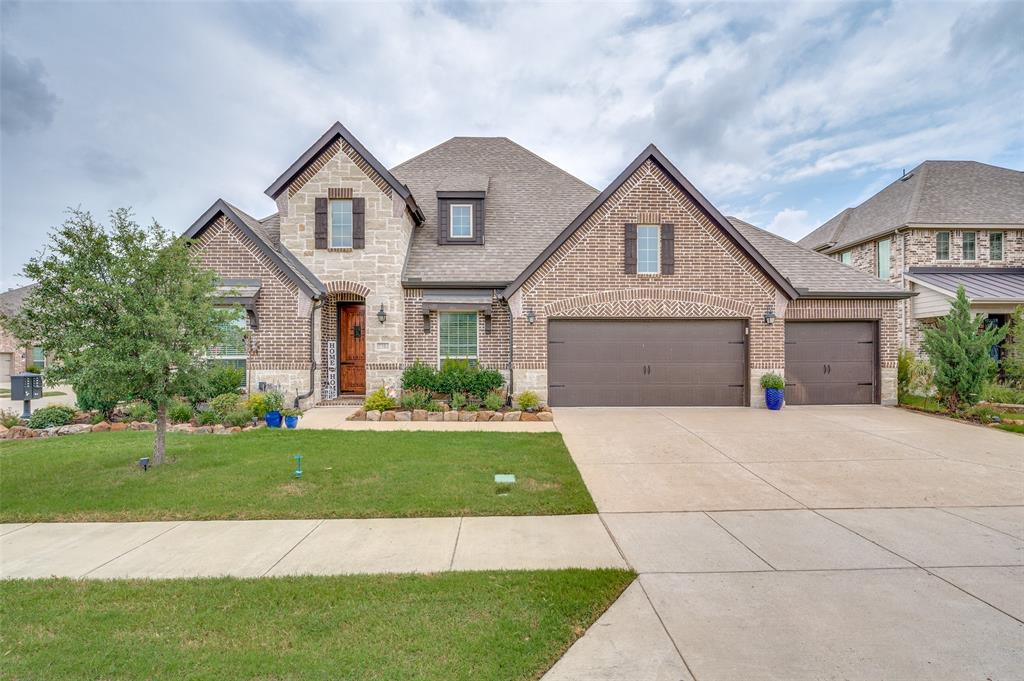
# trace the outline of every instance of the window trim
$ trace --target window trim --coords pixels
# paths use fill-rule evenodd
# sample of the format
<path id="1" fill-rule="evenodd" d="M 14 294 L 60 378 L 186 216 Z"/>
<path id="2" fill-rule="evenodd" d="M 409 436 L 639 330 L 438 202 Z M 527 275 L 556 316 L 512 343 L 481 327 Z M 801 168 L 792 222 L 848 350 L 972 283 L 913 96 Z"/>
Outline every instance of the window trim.
<path id="1" fill-rule="evenodd" d="M 843 264 L 849 266 L 853 265 L 852 259 L 853 253 L 852 249 L 847 249 L 839 254 L 839 261 Z"/>
<path id="2" fill-rule="evenodd" d="M 349 250 L 354 248 L 355 219 L 354 218 L 354 201 L 351 197 L 347 199 L 329 199 L 328 204 L 328 249 L 336 249 Z M 348 203 L 350 208 L 349 215 L 351 221 L 349 227 L 350 229 L 348 245 L 336 245 L 334 241 L 334 216 L 333 205 L 336 203 Z"/>
<path id="3" fill-rule="evenodd" d="M 978 260 L 978 246 L 977 231 L 963 231 L 961 238 L 961 257 L 964 262 L 974 262 Z M 972 257 L 968 258 L 966 254 L 966 237 L 969 233 L 973 236 L 972 244 L 973 252 Z"/>
<path id="4" fill-rule="evenodd" d="M 1005 232 L 1001 231 L 989 231 L 989 261 L 1001 262 L 1005 260 Z M 992 237 L 999 234 L 999 258 L 992 257 Z"/>
<path id="5" fill-rule="evenodd" d="M 42 346 L 33 344 L 29 349 L 29 354 L 27 366 L 33 366 L 41 370 L 45 370 L 47 362 L 45 352 Z M 37 362 L 35 357 L 37 348 L 39 350 L 42 358 L 41 361 Z"/>
<path id="6" fill-rule="evenodd" d="M 463 203 L 456 203 L 454 202 L 449 204 L 449 239 L 467 240 L 471 240 L 475 238 L 474 227 L 474 204 L 469 202 Z M 469 235 L 456 235 L 454 232 L 454 209 L 457 207 L 462 208 L 464 207 L 469 209 Z"/>
<path id="7" fill-rule="evenodd" d="M 445 359 L 462 360 L 468 360 L 472 365 L 479 366 L 480 360 L 480 315 L 479 311 L 456 310 L 446 310 L 442 309 L 437 311 L 437 338 L 436 342 L 437 356 L 437 369 L 442 368 Z M 456 356 L 441 354 L 442 315 L 445 314 L 459 314 L 472 315 L 475 321 L 476 340 L 475 338 L 476 351 L 475 355 L 471 356 L 465 355 Z"/>
<path id="8" fill-rule="evenodd" d="M 937 231 L 935 235 L 935 257 L 936 261 L 943 261 L 943 262 L 951 260 L 951 233 L 948 231 Z M 939 237 L 944 234 L 946 238 L 946 257 L 940 257 L 939 246 Z"/>
<path id="9" fill-rule="evenodd" d="M 661 273 L 661 224 L 637 224 L 636 253 L 636 271 L 637 275 L 644 275 L 646 276 L 657 275 Z M 654 264 L 654 269 L 651 271 L 643 271 L 641 268 L 640 247 L 641 239 L 641 230 L 645 228 L 653 228 L 655 231 L 656 254 Z"/>

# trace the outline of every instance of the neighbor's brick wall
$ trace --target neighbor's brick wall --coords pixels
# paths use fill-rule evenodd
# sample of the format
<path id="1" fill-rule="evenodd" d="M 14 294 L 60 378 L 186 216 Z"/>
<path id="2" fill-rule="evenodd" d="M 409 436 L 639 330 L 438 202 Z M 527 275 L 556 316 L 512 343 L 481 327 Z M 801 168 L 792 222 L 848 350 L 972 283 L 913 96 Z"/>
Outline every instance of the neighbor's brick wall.
<path id="1" fill-rule="evenodd" d="M 784 361 L 784 323 L 766 326 L 760 319 L 768 308 L 777 308 L 777 288 L 747 258 L 656 165 L 649 161 L 639 168 L 573 236 L 513 295 L 516 389 L 532 388 L 546 397 L 547 319 L 563 317 L 602 317 L 741 318 L 750 320 L 749 346 L 751 369 L 781 369 Z M 624 273 L 624 227 L 625 223 L 671 223 L 675 225 L 675 275 L 628 275 Z M 537 323 L 528 325 L 524 313 L 533 309 Z"/>
<path id="2" fill-rule="evenodd" d="M 257 245 L 226 217 L 220 216 L 193 245 L 193 250 L 201 265 L 215 271 L 223 278 L 248 278 L 261 280 L 261 289 L 255 306 L 259 324 L 258 329 L 251 329 L 247 344 L 250 389 L 255 389 L 257 382 L 265 381 L 279 386 L 289 399 L 308 390 L 309 350 L 309 318 L 311 302 L 259 249 Z"/>
<path id="3" fill-rule="evenodd" d="M 6 361 L 6 357 L 9 353 L 11 365 L 9 370 L 12 375 L 24 372 L 26 366 L 27 352 L 27 345 L 5 331 L 0 330 L 0 353 Z M 0 367 L 0 369 L 7 369 L 7 367 Z"/>
<path id="4" fill-rule="evenodd" d="M 406 327 L 405 361 L 407 365 L 417 361 L 437 366 L 439 361 L 438 344 L 438 312 L 432 312 L 430 318 L 430 332 L 424 333 L 422 309 L 423 291 L 419 289 L 409 289 L 405 291 Z M 480 366 L 502 371 L 507 376 L 509 353 L 509 329 L 510 317 L 507 305 L 498 298 L 499 291 L 492 291 L 492 301 L 491 334 L 485 332 L 485 317 L 478 313 L 478 359 Z"/>
<path id="5" fill-rule="evenodd" d="M 339 140 L 327 148 L 277 199 L 281 217 L 280 241 L 335 294 L 358 294 L 365 299 L 367 312 L 366 343 L 367 388 L 397 385 L 404 362 L 405 311 L 401 275 L 414 226 L 403 201 L 393 198 L 391 188 L 350 146 Z M 350 188 L 354 197 L 365 198 L 365 249 L 314 249 L 315 198 L 327 196 L 329 188 Z M 321 312 L 319 345 L 322 359 L 328 338 L 336 338 L 335 298 L 327 301 L 329 308 Z M 375 319 L 382 303 L 388 319 L 382 326 Z M 318 370 L 318 383 L 322 386 L 327 378 Z"/>

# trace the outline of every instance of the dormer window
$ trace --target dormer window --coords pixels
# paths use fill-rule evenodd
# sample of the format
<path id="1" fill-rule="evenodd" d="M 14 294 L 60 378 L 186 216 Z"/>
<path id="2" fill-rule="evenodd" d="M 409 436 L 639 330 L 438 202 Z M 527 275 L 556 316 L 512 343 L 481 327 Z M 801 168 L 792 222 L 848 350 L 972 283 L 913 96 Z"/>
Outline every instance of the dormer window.
<path id="1" fill-rule="evenodd" d="M 343 200 L 330 200 L 330 248 L 353 248 L 353 203 L 351 199 Z"/>
<path id="2" fill-rule="evenodd" d="M 473 204 L 452 203 L 450 206 L 450 238 L 455 239 L 473 239 Z"/>

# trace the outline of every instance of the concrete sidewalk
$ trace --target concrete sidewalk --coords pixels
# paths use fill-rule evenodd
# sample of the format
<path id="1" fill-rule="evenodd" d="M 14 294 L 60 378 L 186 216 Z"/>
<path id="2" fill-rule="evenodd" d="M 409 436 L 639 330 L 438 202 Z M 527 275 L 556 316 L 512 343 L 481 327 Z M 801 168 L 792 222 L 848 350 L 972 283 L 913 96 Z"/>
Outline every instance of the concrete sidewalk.
<path id="1" fill-rule="evenodd" d="M 310 574 L 319 575 L 462 570 L 627 567 L 598 515 L 555 516 L 373 519 L 145 522 L 127 523 L 49 523 L 0 525 L 0 578 L 38 578 L 56 576 L 83 578 L 177 578 L 227 576 L 248 577 Z"/>

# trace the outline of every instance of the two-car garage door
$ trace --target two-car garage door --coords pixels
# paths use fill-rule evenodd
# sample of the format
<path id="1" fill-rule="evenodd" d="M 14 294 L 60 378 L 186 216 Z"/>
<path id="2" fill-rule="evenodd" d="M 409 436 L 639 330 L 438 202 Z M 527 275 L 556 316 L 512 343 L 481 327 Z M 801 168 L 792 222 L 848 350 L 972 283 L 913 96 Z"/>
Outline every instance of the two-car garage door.
<path id="1" fill-rule="evenodd" d="M 649 319 L 611 320 L 552 319 L 548 329 L 548 362 L 549 402 L 554 406 L 743 406 L 747 398 L 746 322 L 742 320 L 657 320 Z"/>

